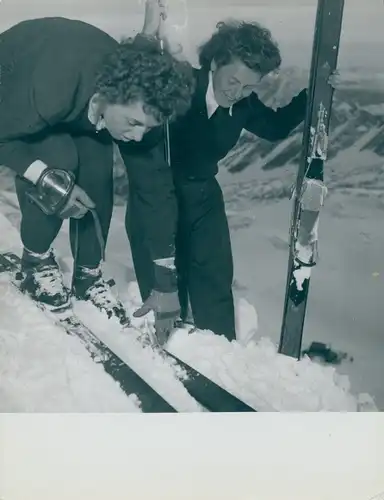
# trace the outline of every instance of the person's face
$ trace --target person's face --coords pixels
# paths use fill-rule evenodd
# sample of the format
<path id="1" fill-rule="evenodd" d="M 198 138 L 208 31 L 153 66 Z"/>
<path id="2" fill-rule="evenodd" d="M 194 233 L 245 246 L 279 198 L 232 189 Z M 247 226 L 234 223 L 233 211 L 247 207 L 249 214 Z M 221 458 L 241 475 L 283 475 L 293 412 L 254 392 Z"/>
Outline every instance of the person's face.
<path id="1" fill-rule="evenodd" d="M 261 74 L 249 68 L 239 60 L 235 60 L 230 63 L 220 67 L 215 64 L 215 61 L 212 62 L 211 68 L 213 75 L 213 88 L 216 101 L 221 106 L 226 108 L 230 107 L 242 99 L 247 97 L 256 90 L 262 78 Z"/>
<path id="2" fill-rule="evenodd" d="M 105 127 L 114 139 L 126 142 L 131 141 L 140 142 L 143 138 L 144 134 L 153 128 L 161 124 L 151 115 L 146 113 L 143 108 L 143 102 L 137 101 L 128 105 L 112 104 L 108 104 L 104 107 L 103 114 Z"/>
<path id="3" fill-rule="evenodd" d="M 153 115 L 147 114 L 143 108 L 143 102 L 137 101 L 125 105 L 117 104 L 113 104 L 105 103 L 99 96 L 95 95 L 91 100 L 90 106 L 93 116 L 97 117 L 99 129 L 106 129 L 114 139 L 125 142 L 132 141 L 140 142 L 143 138 L 144 134 L 153 128 L 160 125 Z"/>

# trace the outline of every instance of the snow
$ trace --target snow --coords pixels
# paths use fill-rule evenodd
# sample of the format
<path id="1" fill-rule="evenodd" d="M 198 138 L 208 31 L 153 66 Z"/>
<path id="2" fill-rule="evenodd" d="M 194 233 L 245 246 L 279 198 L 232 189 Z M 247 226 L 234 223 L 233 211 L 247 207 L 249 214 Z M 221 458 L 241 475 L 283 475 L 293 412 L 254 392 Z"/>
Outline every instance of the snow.
<path id="1" fill-rule="evenodd" d="M 309 279 L 310 279 L 311 275 L 311 267 L 300 267 L 293 272 L 293 276 L 294 276 L 296 282 L 296 286 L 298 291 L 302 291 L 304 286 L 304 282 Z M 306 256 L 302 259 L 305 263 L 306 259 L 308 261 L 312 254 L 312 252 L 308 251 L 305 255 Z M 301 258 L 301 255 L 299 251 L 298 254 L 299 258 Z M 301 248 L 302 250 L 306 250 L 302 247 Z"/>
<path id="2" fill-rule="evenodd" d="M 60 329 L 52 325 L 28 299 L 14 291 L 5 275 L 0 275 L 0 314 L 1 318 L 0 341 L 0 412 L 140 412 L 133 398 L 127 398 L 113 380 L 105 375 L 102 367 L 91 361 L 78 340 L 68 336 Z"/>
<path id="3" fill-rule="evenodd" d="M 140 412 L 134 397 L 129 400 L 113 380 L 103 373 L 102 368 L 89 360 L 83 347 L 76 339 L 68 337 L 62 330 L 52 325 L 29 300 L 11 289 L 6 275 L 0 275 L 1 296 L 0 313 L 4 319 L 0 333 L 0 379 L 1 411 L 110 412 Z M 348 377 L 340 375 L 334 368 L 317 364 L 307 358 L 297 361 L 277 353 L 274 342 L 259 332 L 258 313 L 245 297 L 240 297 L 235 306 L 240 339 L 231 343 L 209 332 L 188 333 L 184 330 L 176 331 L 168 343 L 169 350 L 259 411 L 371 411 L 376 409 L 370 394 L 357 395 L 352 389 Z M 138 338 L 138 330 L 134 328 L 124 330 L 88 304 L 76 303 L 76 310 L 80 317 L 101 339 L 146 380 L 179 411 L 188 412 L 205 411 L 187 392 L 180 381 L 185 376 L 180 369 L 149 347 L 143 347 Z M 132 271 L 130 253 L 124 230 L 124 208 L 116 206 L 115 210 L 105 265 L 106 277 L 114 276 L 120 298 L 131 312 L 140 305 L 138 288 Z M 18 226 L 14 195 L 7 193 L 0 205 L 0 250 L 13 250 L 20 254 L 20 243 L 16 228 L 10 222 Z M 68 242 L 68 227 L 66 223 L 55 243 L 66 280 L 70 279 L 71 261 Z M 134 320 L 135 328 L 150 327 L 154 318 L 150 316 Z"/>
<path id="4" fill-rule="evenodd" d="M 193 333 L 188 336 L 185 331 L 171 338 L 171 350 L 182 359 L 250 405 L 261 411 L 356 411 L 357 407 L 356 401 L 349 393 L 349 383 L 347 379 L 337 375 L 332 367 L 323 368 L 306 358 L 298 362 L 292 358 L 278 354 L 275 346 L 270 339 L 264 338 L 257 342 L 252 341 L 246 348 L 237 343 L 230 344 L 226 339 L 214 337 L 211 333 Z"/>
<path id="5" fill-rule="evenodd" d="M 139 333 L 132 328 L 121 329 L 119 325 L 112 320 L 108 320 L 105 314 L 94 310 L 91 305 L 84 303 L 79 303 L 74 307 L 79 316 L 105 344 L 109 346 L 116 354 L 152 386 L 155 390 L 175 407 L 178 411 L 187 412 L 202 411 L 201 407 L 188 393 L 178 378 L 184 374 L 179 368 L 165 361 L 161 355 L 149 346 L 143 347 L 139 340 Z M 124 302 L 130 312 L 136 308 L 125 298 Z M 133 320 L 138 327 L 141 323 Z M 144 324 L 145 319 L 141 322 Z"/>

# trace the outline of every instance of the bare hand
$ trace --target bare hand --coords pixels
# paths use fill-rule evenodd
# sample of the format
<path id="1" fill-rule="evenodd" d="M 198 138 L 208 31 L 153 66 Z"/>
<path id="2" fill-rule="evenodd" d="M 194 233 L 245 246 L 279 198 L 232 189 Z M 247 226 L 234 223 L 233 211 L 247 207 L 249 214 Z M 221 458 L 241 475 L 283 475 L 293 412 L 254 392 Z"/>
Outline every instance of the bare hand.
<path id="1" fill-rule="evenodd" d="M 75 185 L 71 193 L 67 202 L 63 208 L 58 215 L 63 219 L 70 218 L 74 218 L 79 219 L 83 217 L 87 213 L 89 209 L 96 208 L 94 203 L 83 189 L 76 185 Z"/>
<path id="2" fill-rule="evenodd" d="M 328 84 L 335 90 L 340 90 L 343 85 L 343 81 L 339 71 L 338 72 L 337 70 L 332 73 L 331 74 L 328 79 Z"/>
<path id="3" fill-rule="evenodd" d="M 145 14 L 144 25 L 142 33 L 151 36 L 155 36 L 163 39 L 164 26 L 164 22 L 167 18 L 167 14 L 166 9 L 165 0 L 146 0 L 145 9 Z"/>

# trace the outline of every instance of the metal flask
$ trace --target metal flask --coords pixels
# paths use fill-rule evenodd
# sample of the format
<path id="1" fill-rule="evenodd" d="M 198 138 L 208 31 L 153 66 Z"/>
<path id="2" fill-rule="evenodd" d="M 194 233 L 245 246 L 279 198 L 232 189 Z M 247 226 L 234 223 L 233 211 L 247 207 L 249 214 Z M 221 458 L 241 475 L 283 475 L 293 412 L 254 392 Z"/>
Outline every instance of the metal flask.
<path id="1" fill-rule="evenodd" d="M 75 183 L 75 179 L 72 173 L 61 169 L 48 169 L 43 172 L 36 185 L 27 192 L 27 196 L 47 215 L 53 215 L 59 213 L 66 204 Z"/>

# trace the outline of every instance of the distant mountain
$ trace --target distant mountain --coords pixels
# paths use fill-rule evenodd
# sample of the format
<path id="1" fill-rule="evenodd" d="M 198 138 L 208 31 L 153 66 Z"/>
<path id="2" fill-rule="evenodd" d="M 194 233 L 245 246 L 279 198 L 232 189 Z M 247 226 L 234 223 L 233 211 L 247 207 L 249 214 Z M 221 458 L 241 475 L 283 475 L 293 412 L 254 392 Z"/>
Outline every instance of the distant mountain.
<path id="1" fill-rule="evenodd" d="M 332 110 L 329 150 L 329 160 L 336 159 L 341 152 L 353 148 L 356 155 L 368 151 L 375 154 L 379 158 L 384 156 L 384 76 L 380 74 L 370 74 L 368 78 L 363 78 L 361 71 L 351 71 L 344 76 L 348 78 L 345 87 L 334 93 L 334 102 Z M 303 125 L 301 125 L 285 140 L 278 143 L 271 143 L 258 138 L 247 132 L 243 133 L 236 146 L 220 164 L 231 173 L 237 173 L 247 169 L 250 165 L 266 170 L 270 170 L 290 165 L 297 165 L 300 159 Z M 265 104 L 272 107 L 283 106 L 289 103 L 293 96 L 306 86 L 308 81 L 308 72 L 295 68 L 287 68 L 277 79 L 268 81 L 260 89 L 259 96 Z"/>

